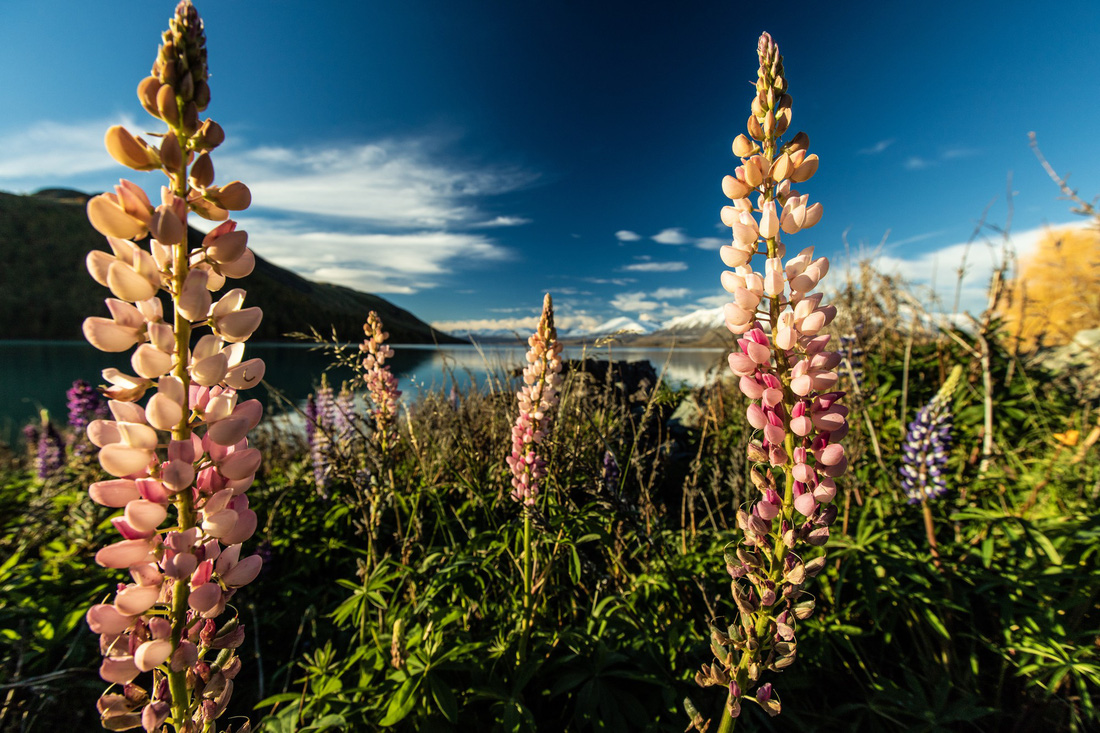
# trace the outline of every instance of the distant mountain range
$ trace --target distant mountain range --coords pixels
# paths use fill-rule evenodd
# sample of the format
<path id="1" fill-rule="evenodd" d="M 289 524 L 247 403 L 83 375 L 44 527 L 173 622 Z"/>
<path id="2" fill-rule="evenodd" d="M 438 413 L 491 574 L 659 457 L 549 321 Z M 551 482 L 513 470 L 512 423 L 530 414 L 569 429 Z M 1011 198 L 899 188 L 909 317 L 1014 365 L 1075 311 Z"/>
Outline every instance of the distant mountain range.
<path id="1" fill-rule="evenodd" d="M 727 348 L 733 343 L 733 337 L 725 327 L 723 308 L 698 310 L 660 323 L 633 319 L 623 316 L 612 318 L 592 328 L 558 329 L 559 338 L 566 342 L 589 343 L 605 338 L 613 338 L 627 346 L 651 347 L 664 347 L 676 344 L 681 346 L 707 348 Z M 465 331 L 452 331 L 454 335 L 486 342 L 513 342 L 525 340 L 528 335 L 512 329 L 484 329 Z"/>
<path id="2" fill-rule="evenodd" d="M 16 195 L 0 192 L 0 251 L 4 260 L 0 272 L 0 340 L 27 339 L 82 340 L 81 324 L 87 316 L 108 314 L 103 300 L 111 293 L 92 279 L 85 267 L 86 254 L 93 249 L 109 250 L 103 236 L 92 228 L 84 211 L 89 195 L 66 189 L 47 189 L 32 195 Z M 247 292 L 246 305 L 262 307 L 264 318 L 253 339 L 261 341 L 283 341 L 289 332 L 308 332 L 312 326 L 327 337 L 335 330 L 341 339 L 354 342 L 363 339 L 362 326 L 370 310 L 378 311 L 393 343 L 456 343 L 458 339 L 430 327 L 411 313 L 379 297 L 336 285 L 313 282 L 256 256 L 255 272 L 243 279 L 230 281 L 229 287 L 243 287 Z M 193 248 L 200 244 L 204 235 L 196 229 L 189 229 L 189 242 Z"/>

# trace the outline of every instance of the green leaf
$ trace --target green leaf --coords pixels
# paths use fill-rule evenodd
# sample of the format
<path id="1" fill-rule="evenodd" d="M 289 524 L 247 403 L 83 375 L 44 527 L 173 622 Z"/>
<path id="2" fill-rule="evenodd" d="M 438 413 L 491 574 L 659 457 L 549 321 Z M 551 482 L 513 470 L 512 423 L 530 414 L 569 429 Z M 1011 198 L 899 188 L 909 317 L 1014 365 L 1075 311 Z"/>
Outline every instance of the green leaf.
<path id="1" fill-rule="evenodd" d="M 256 703 L 253 709 L 257 709 L 274 705 L 279 703 L 298 700 L 300 697 L 300 693 L 286 692 L 270 696 Z"/>
<path id="2" fill-rule="evenodd" d="M 458 705 L 452 690 L 443 682 L 434 676 L 429 678 L 429 684 L 433 698 L 440 711 L 447 720 L 452 723 L 456 723 L 458 718 Z"/>
<path id="3" fill-rule="evenodd" d="M 409 679 L 400 687 L 389 703 L 386 714 L 379 724 L 384 727 L 395 725 L 406 717 L 415 706 L 416 700 L 415 692 L 419 683 L 419 679 Z"/>
<path id="4" fill-rule="evenodd" d="M 1062 557 L 1055 549 L 1052 542 L 1044 534 L 1037 532 L 1033 532 L 1031 536 L 1040 547 L 1055 565 L 1062 565 Z"/>
<path id="5" fill-rule="evenodd" d="M 301 730 L 314 731 L 321 731 L 336 728 L 346 730 L 347 723 L 344 717 L 338 714 L 328 714 L 323 717 L 311 725 Z"/>

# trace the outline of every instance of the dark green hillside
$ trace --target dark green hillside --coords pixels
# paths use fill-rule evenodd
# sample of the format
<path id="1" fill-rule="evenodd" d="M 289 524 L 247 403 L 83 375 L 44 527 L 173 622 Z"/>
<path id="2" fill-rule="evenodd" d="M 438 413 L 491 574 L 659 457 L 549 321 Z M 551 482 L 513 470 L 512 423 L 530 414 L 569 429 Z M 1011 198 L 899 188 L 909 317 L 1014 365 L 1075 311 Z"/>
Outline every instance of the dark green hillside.
<path id="1" fill-rule="evenodd" d="M 108 249 L 103 239 L 89 224 L 85 215 L 86 194 L 64 189 L 47 189 L 28 197 L 0 192 L 0 252 L 5 266 L 0 267 L 0 339 L 80 339 L 82 319 L 90 315 L 107 315 L 103 301 L 110 293 L 91 278 L 83 265 L 87 252 L 93 248 Z M 280 340 L 291 331 L 308 331 L 311 326 L 328 335 L 334 326 L 341 338 L 353 341 L 362 338 L 362 325 L 370 309 L 378 311 L 395 343 L 456 342 L 453 338 L 436 331 L 410 313 L 379 297 L 330 284 L 314 283 L 257 257 L 257 267 L 249 277 L 230 283 L 248 290 L 247 305 L 261 306 L 265 318 L 253 339 L 268 341 Z M 190 232 L 192 246 L 198 246 L 203 235 L 193 228 Z"/>

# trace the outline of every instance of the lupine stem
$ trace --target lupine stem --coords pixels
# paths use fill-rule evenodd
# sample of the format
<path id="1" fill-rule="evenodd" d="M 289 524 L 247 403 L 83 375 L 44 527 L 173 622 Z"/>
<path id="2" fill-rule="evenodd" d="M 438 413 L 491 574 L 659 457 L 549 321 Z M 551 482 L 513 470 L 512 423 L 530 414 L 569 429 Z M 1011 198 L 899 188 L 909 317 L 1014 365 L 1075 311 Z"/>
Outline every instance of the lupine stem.
<path id="1" fill-rule="evenodd" d="M 523 662 L 526 655 L 526 649 L 533 621 L 533 549 L 531 545 L 531 516 L 529 512 L 525 512 L 524 521 L 523 557 L 524 579 L 524 595 L 523 602 L 524 614 L 522 622 L 522 633 L 519 651 L 519 662 Z"/>
<path id="2" fill-rule="evenodd" d="M 728 705 L 723 705 L 722 714 L 718 731 L 718 733 L 730 733 L 734 730 L 735 720 L 730 714 Z"/>
<path id="3" fill-rule="evenodd" d="M 172 247 L 174 257 L 173 278 L 174 291 L 172 295 L 174 315 L 175 355 L 176 362 L 172 373 L 182 381 L 184 394 L 189 394 L 190 374 L 188 369 L 191 332 L 191 321 L 180 311 L 179 302 L 189 268 L 188 253 L 187 220 L 186 213 L 183 218 L 184 234 L 182 242 Z M 173 652 L 179 648 L 186 630 L 190 584 L 188 578 L 181 578 L 173 584 L 170 617 L 172 626 L 170 636 Z M 172 721 L 178 730 L 190 719 L 190 692 L 187 687 L 186 670 L 169 670 L 168 675 L 172 709 Z M 179 531 L 185 531 L 194 526 L 193 492 L 189 488 L 176 494 L 175 499 Z M 188 192 L 187 175 L 187 155 L 185 151 L 176 179 L 175 195 L 186 200 Z M 185 408 L 180 422 L 172 432 L 173 440 L 189 440 L 191 435 L 190 410 Z M 187 151 L 187 140 L 179 126 L 169 122 L 170 128 L 180 141 L 182 150 Z M 182 110 L 183 106 L 177 95 L 177 104 Z"/>

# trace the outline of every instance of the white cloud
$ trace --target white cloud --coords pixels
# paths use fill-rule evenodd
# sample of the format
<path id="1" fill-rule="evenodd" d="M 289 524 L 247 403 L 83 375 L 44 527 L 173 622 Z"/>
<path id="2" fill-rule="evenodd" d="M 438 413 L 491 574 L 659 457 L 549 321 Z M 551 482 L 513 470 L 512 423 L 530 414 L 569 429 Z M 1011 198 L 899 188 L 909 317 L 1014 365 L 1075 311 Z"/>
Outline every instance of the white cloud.
<path id="1" fill-rule="evenodd" d="M 857 151 L 858 154 L 865 155 L 874 155 L 882 153 L 896 141 L 896 140 L 892 138 L 890 139 L 882 140 L 869 147 Z"/>
<path id="2" fill-rule="evenodd" d="M 929 232 L 911 236 L 897 241 L 888 241 L 887 247 L 894 248 L 926 240 L 944 234 L 946 230 L 939 230 L 935 231 Z"/>
<path id="3" fill-rule="evenodd" d="M 652 237 L 653 240 L 662 244 L 677 245 L 690 244 L 693 240 L 684 233 L 682 229 L 678 228 L 667 228 Z"/>
<path id="4" fill-rule="evenodd" d="M 310 279 L 331 282 L 374 293 L 411 293 L 434 286 L 439 278 L 451 272 L 459 265 L 479 261 L 498 261 L 510 257 L 508 251 L 480 235 L 433 230 L 395 233 L 351 233 L 310 229 L 299 223 L 283 226 L 276 222 L 255 219 L 244 226 L 249 232 L 249 243 L 257 253 L 278 265 L 292 270 Z"/>
<path id="5" fill-rule="evenodd" d="M 621 293 L 617 295 L 611 300 L 610 304 L 617 309 L 621 311 L 642 313 L 652 311 L 661 307 L 660 303 L 647 299 L 648 297 L 644 292 L 636 292 L 634 293 Z"/>
<path id="6" fill-rule="evenodd" d="M 82 174 L 121 169 L 105 150 L 104 135 L 108 127 L 119 123 L 132 131 L 136 129 L 132 118 L 115 118 L 76 123 L 61 123 L 50 121 L 40 121 L 22 130 L 8 130 L 0 133 L 0 150 L 4 151 L 0 164 L 0 184 L 6 187 L 25 186 L 32 188 L 58 184 Z"/>
<path id="7" fill-rule="evenodd" d="M 704 237 L 695 240 L 695 246 L 701 249 L 708 250 L 718 250 L 723 246 L 730 243 L 730 238 L 708 237 Z"/>
<path id="8" fill-rule="evenodd" d="M 695 307 L 700 308 L 714 308 L 724 306 L 725 304 L 733 301 L 733 295 L 721 291 L 717 293 L 699 298 L 695 302 Z"/>
<path id="9" fill-rule="evenodd" d="M 263 147 L 224 154 L 219 168 L 249 183 L 255 206 L 318 216 L 334 216 L 363 220 L 387 227 L 437 227 L 472 223 L 483 219 L 473 199 L 509 192 L 530 184 L 537 176 L 517 169 L 468 168 L 438 162 L 442 155 L 440 141 L 426 139 L 391 139 L 372 143 L 310 148 Z M 497 225 L 521 223 L 519 217 L 496 217 Z"/>
<path id="10" fill-rule="evenodd" d="M 672 262 L 641 262 L 625 266 L 621 270 L 632 272 L 677 272 L 687 270 L 688 268 L 687 264 L 683 262 L 670 261 Z"/>
<path id="11" fill-rule="evenodd" d="M 904 163 L 904 167 L 909 170 L 919 170 L 939 165 L 944 162 L 972 157 L 980 154 L 981 151 L 977 149 L 959 146 L 961 147 L 946 148 L 940 151 L 936 157 L 930 159 L 917 156 L 909 157 Z"/>
<path id="12" fill-rule="evenodd" d="M 1001 263 L 1004 255 L 1000 239 L 989 241 L 980 240 L 969 244 L 960 242 L 909 257 L 889 254 L 897 250 L 898 244 L 887 244 L 884 252 L 874 259 L 874 265 L 884 272 L 903 276 L 909 283 L 931 289 L 931 301 L 924 306 L 934 312 L 951 312 L 953 308 L 957 288 L 959 295 L 959 310 L 977 315 L 987 306 L 987 290 L 993 272 Z M 1090 222 L 1082 220 L 1066 222 L 1016 233 L 1011 236 L 1012 246 L 1018 258 L 1022 259 L 1035 251 L 1039 242 L 1052 229 L 1089 226 Z M 958 270 L 965 256 L 966 267 L 962 279 L 958 279 Z"/>
<path id="13" fill-rule="evenodd" d="M 663 287 L 657 289 L 651 296 L 660 300 L 685 298 L 691 291 L 687 288 L 671 288 Z"/>
<path id="14" fill-rule="evenodd" d="M 517 331 L 521 336 L 532 332 L 537 328 L 540 315 L 524 317 L 491 319 L 465 319 L 441 321 L 434 321 L 430 324 L 435 328 L 447 332 L 486 331 Z M 561 331 L 574 328 L 592 328 L 599 324 L 598 319 L 588 315 L 580 315 L 572 316 L 555 313 L 555 326 Z"/>
<path id="15" fill-rule="evenodd" d="M 958 147 L 956 148 L 949 148 L 942 151 L 940 155 L 942 160 L 950 160 L 973 157 L 977 155 L 981 152 L 977 149 L 962 147 Z"/>
<path id="16" fill-rule="evenodd" d="M 637 282 L 636 278 L 594 278 L 586 277 L 581 280 L 595 284 L 609 284 L 619 286 L 624 286 L 632 283 Z"/>
<path id="17" fill-rule="evenodd" d="M 629 242 L 641 240 L 641 235 L 629 230 L 620 230 L 615 233 L 615 237 L 621 242 Z"/>
<path id="18" fill-rule="evenodd" d="M 473 225 L 474 228 L 506 227 L 519 226 L 529 224 L 532 220 L 527 218 L 516 216 L 498 216 L 490 220 Z"/>

